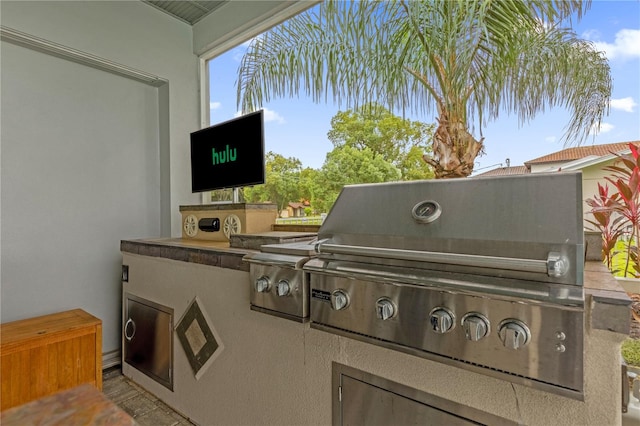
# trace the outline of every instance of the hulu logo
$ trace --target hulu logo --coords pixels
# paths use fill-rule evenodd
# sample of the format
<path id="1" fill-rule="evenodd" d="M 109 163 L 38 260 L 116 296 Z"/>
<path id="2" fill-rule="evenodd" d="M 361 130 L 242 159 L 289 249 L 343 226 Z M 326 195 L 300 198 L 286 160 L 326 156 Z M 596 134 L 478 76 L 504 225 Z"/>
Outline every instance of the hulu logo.
<path id="1" fill-rule="evenodd" d="M 223 151 L 216 152 L 215 148 L 212 149 L 212 161 L 213 165 L 222 164 L 224 163 L 236 161 L 237 155 L 236 148 L 229 149 L 229 145 L 226 145 L 226 150 L 221 150 Z"/>

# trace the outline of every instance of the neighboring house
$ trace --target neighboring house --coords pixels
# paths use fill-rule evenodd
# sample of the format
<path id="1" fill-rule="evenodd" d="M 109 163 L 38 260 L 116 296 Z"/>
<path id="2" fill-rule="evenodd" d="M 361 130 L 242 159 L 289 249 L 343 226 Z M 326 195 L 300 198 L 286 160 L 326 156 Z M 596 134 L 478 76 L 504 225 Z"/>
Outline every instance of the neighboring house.
<path id="1" fill-rule="evenodd" d="M 304 203 L 296 202 L 291 202 L 287 205 L 286 209 L 281 212 L 281 217 L 305 217 L 305 208 L 310 206 L 309 202 L 302 202 Z"/>
<path id="2" fill-rule="evenodd" d="M 493 176 L 501 176 L 514 175 L 527 174 L 531 171 L 525 166 L 508 166 L 506 167 L 501 167 L 494 169 L 488 171 L 481 174 L 475 175 L 472 177 L 477 177 L 484 176 L 482 177 Z"/>
<path id="3" fill-rule="evenodd" d="M 602 169 L 607 166 L 612 165 L 616 159 L 616 154 L 624 154 L 629 153 L 629 143 L 640 147 L 640 141 L 630 141 L 630 142 L 585 146 L 569 148 L 527 161 L 524 166 L 504 167 L 497 168 L 474 176 L 475 177 L 501 176 L 534 173 L 546 173 L 568 171 L 582 171 L 582 195 L 583 201 L 596 195 L 598 183 L 606 184 L 605 176 L 611 174 Z M 590 207 L 584 202 L 583 209 L 585 216 L 589 213 Z"/>
<path id="4" fill-rule="evenodd" d="M 293 203 L 293 202 L 288 204 L 287 209 L 289 213 L 290 217 L 301 217 L 305 216 L 305 209 L 308 205 L 309 204 L 301 203 Z"/>

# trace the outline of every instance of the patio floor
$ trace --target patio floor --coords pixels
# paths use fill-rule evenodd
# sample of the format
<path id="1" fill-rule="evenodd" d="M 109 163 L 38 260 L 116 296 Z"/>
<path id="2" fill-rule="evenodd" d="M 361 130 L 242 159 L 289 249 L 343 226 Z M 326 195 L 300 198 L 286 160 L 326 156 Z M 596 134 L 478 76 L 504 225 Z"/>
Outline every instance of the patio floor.
<path id="1" fill-rule="evenodd" d="M 108 398 L 135 419 L 140 426 L 193 426 L 194 424 L 138 385 L 122 375 L 120 367 L 118 366 L 103 371 L 103 394 Z"/>

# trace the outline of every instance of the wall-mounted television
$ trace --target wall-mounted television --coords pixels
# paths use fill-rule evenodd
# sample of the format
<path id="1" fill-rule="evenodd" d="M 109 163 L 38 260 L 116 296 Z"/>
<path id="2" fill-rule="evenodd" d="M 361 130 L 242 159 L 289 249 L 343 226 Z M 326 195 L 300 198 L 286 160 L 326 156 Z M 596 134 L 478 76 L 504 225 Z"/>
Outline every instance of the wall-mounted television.
<path id="1" fill-rule="evenodd" d="M 240 187 L 265 183 L 264 136 L 264 122 L 263 111 L 259 110 L 191 133 L 191 163 L 192 193 L 201 192 L 219 189 Z"/>

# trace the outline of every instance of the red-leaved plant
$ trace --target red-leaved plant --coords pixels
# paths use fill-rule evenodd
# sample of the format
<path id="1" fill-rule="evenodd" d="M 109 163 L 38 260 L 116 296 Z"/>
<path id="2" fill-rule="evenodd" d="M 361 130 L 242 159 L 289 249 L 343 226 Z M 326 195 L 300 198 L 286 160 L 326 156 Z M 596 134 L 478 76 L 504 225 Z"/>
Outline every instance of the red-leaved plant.
<path id="1" fill-rule="evenodd" d="M 615 193 L 610 196 L 608 192 L 610 187 L 598 184 L 598 193 L 594 198 L 586 200 L 587 204 L 593 209 L 589 212 L 593 215 L 594 220 L 585 220 L 594 226 L 602 234 L 602 249 L 603 259 L 609 269 L 614 273 L 619 272 L 613 268 L 613 256 L 617 253 L 613 250 L 618 240 L 623 233 L 623 224 L 624 218 L 620 216 L 613 216 L 613 203 L 617 201 L 619 194 Z"/>
<path id="2" fill-rule="evenodd" d="M 615 254 L 614 248 L 618 239 L 624 234 L 625 228 L 630 228 L 629 237 L 625 245 L 626 259 L 623 275 L 640 277 L 640 252 L 638 248 L 638 238 L 640 234 L 640 154 L 637 146 L 629 143 L 630 154 L 624 155 L 615 154 L 618 158 L 614 164 L 603 169 L 612 173 L 604 179 L 611 184 L 614 192 L 609 196 L 609 187 L 598 184 L 598 194 L 595 198 L 587 200 L 587 204 L 592 207 L 591 213 L 595 220 L 588 222 L 594 225 L 603 234 L 603 255 L 610 269 L 612 269 L 612 259 Z"/>

